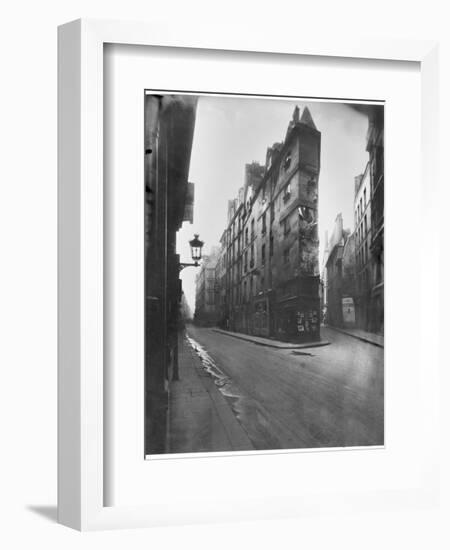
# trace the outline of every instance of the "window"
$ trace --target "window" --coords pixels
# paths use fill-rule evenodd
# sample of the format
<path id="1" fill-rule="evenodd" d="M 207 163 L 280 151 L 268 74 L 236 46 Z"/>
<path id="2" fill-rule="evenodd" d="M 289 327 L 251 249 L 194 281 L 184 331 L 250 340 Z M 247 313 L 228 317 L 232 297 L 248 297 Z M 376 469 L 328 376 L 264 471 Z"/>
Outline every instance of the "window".
<path id="1" fill-rule="evenodd" d="M 272 224 L 274 220 L 275 212 L 275 205 L 273 201 L 270 206 L 270 223 Z"/>
<path id="2" fill-rule="evenodd" d="M 250 279 L 250 296 L 253 296 L 253 276 L 251 276 Z"/>
<path id="3" fill-rule="evenodd" d="M 290 259 L 290 250 L 291 249 L 287 248 L 283 251 L 283 260 L 285 264 L 288 264 Z"/>
<path id="4" fill-rule="evenodd" d="M 262 232 L 263 236 L 265 234 L 267 229 L 266 222 L 266 213 L 265 211 L 262 215 L 261 222 L 262 220 Z"/>
<path id="5" fill-rule="evenodd" d="M 251 249 L 250 268 L 253 268 L 255 263 L 255 256 L 254 251 L 255 253 L 255 247 L 253 243 L 251 246 Z"/>
<path id="6" fill-rule="evenodd" d="M 266 250 L 266 246 L 267 245 L 263 244 L 261 250 L 261 261 L 262 265 L 265 265 Z"/>
<path id="7" fill-rule="evenodd" d="M 254 219 L 252 219 L 251 222 L 251 239 L 253 239 L 255 235 L 254 228 L 255 224 L 254 223 Z"/>
<path id="8" fill-rule="evenodd" d="M 286 171 L 290 168 L 292 160 L 292 154 L 289 150 L 284 159 L 283 166 L 284 171 Z"/>
<path id="9" fill-rule="evenodd" d="M 315 211 L 311 208 L 304 206 L 300 206 L 298 209 L 299 214 L 300 218 L 310 224 L 314 222 L 316 218 L 315 213 Z"/>
<path id="10" fill-rule="evenodd" d="M 283 228 L 283 232 L 284 236 L 288 235 L 290 232 L 290 226 L 289 217 L 287 217 L 283 219 L 282 224 Z"/>
<path id="11" fill-rule="evenodd" d="M 272 233 L 270 236 L 269 245 L 269 253 L 270 257 L 272 257 L 274 252 L 274 241 Z"/>
<path id="12" fill-rule="evenodd" d="M 364 202 L 364 207 L 366 207 L 366 190 L 365 188 L 363 192 Z"/>
<path id="13" fill-rule="evenodd" d="M 248 251 L 245 251 L 244 260 L 244 274 L 247 270 L 248 258 Z"/>
<path id="14" fill-rule="evenodd" d="M 291 196 L 291 182 L 290 182 L 285 186 L 283 194 L 283 199 L 285 202 L 288 201 Z"/>
<path id="15" fill-rule="evenodd" d="M 249 240 L 248 237 L 248 226 L 245 230 L 245 244 L 247 245 Z"/>
<path id="16" fill-rule="evenodd" d="M 367 215 L 365 215 L 364 218 L 364 235 L 367 236 Z"/>

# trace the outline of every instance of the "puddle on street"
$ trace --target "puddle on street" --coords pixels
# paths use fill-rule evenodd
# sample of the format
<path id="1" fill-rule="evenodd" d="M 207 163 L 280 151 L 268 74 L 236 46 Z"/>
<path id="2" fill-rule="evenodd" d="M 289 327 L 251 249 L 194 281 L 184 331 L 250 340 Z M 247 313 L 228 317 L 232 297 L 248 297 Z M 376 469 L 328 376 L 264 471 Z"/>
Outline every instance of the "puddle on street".
<path id="1" fill-rule="evenodd" d="M 256 449 L 276 449 L 281 447 L 281 443 L 272 433 L 274 428 L 269 425 L 269 421 L 264 410 L 252 397 L 243 394 L 233 380 L 222 371 L 203 346 L 188 335 L 185 336 L 189 344 L 200 359 L 203 370 L 211 376 L 220 392 L 225 398 L 230 405 L 233 412 Z"/>

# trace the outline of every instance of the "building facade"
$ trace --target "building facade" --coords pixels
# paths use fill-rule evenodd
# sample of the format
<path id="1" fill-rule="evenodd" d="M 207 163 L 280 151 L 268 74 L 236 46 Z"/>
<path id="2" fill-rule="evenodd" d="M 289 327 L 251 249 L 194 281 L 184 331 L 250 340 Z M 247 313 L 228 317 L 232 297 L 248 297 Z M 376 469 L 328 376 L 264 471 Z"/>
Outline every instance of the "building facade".
<path id="1" fill-rule="evenodd" d="M 354 178 L 354 233 L 343 229 L 342 216 L 338 215 L 330 242 L 326 244 L 324 258 L 324 268 L 322 276 L 324 309 L 326 313 L 326 322 L 335 326 L 354 326 L 363 330 L 382 334 L 384 329 L 384 144 L 384 115 L 382 107 L 372 106 L 364 109 L 368 118 L 368 129 L 365 149 L 369 152 L 369 160 L 363 173 Z"/>
<path id="2" fill-rule="evenodd" d="M 226 295 L 227 265 L 226 231 L 224 231 L 221 236 L 215 272 L 215 303 L 217 315 L 217 323 L 220 328 L 227 329 L 227 318 Z"/>
<path id="3" fill-rule="evenodd" d="M 324 271 L 323 275 L 324 289 L 324 298 L 326 313 L 325 322 L 331 326 L 352 328 L 356 326 L 356 313 L 355 309 L 356 297 L 356 270 L 355 249 L 356 239 L 355 232 L 351 233 L 349 229 L 344 229 L 342 214 L 338 214 L 335 221 L 335 225 L 330 239 L 327 243 L 324 256 Z"/>
<path id="4" fill-rule="evenodd" d="M 372 266 L 371 239 L 371 192 L 370 163 L 368 163 L 363 174 L 355 178 L 354 218 L 356 241 L 356 295 L 355 299 L 356 315 L 356 323 L 358 327 L 364 330 L 369 330 L 370 325 L 371 309 Z"/>
<path id="5" fill-rule="evenodd" d="M 145 95 L 145 116 L 145 309 L 145 453 L 149 454 L 165 452 L 169 382 L 176 374 L 178 354 L 178 333 L 181 304 L 181 282 L 179 278 L 179 258 L 176 252 L 176 234 L 183 221 L 192 219 L 192 185 L 188 181 L 190 159 L 195 121 L 197 100 L 194 96 L 159 95 Z"/>
<path id="6" fill-rule="evenodd" d="M 204 257 L 199 271 L 196 276 L 196 301 L 194 321 L 197 325 L 204 326 L 214 326 L 218 325 L 219 319 L 219 312 L 216 304 L 217 300 L 216 269 L 219 257 L 219 249 L 213 249 L 210 254 Z"/>
<path id="7" fill-rule="evenodd" d="M 219 290 L 224 296 L 224 324 L 231 330 L 257 335 L 295 341 L 314 341 L 320 339 L 320 313 L 318 247 L 318 181 L 320 170 L 320 157 L 321 137 L 307 108 L 301 113 L 296 106 L 283 143 L 276 143 L 267 149 L 265 166 L 255 162 L 246 165 L 244 185 L 236 199 L 228 202 L 228 222 L 222 247 L 225 259 L 225 281 L 219 281 Z"/>
<path id="8" fill-rule="evenodd" d="M 369 128 L 367 140 L 367 149 L 369 155 L 371 190 L 371 239 L 370 248 L 373 260 L 371 299 L 371 317 L 370 330 L 382 334 L 384 333 L 384 112 L 382 108 L 375 109 L 369 121 Z"/>
<path id="9" fill-rule="evenodd" d="M 363 174 L 355 178 L 355 195 L 354 206 L 356 246 L 356 322 L 358 327 L 364 330 L 383 334 L 384 328 L 384 127 L 383 110 L 375 107 L 369 114 L 369 124 L 366 149 L 369 153 L 369 161 Z"/>

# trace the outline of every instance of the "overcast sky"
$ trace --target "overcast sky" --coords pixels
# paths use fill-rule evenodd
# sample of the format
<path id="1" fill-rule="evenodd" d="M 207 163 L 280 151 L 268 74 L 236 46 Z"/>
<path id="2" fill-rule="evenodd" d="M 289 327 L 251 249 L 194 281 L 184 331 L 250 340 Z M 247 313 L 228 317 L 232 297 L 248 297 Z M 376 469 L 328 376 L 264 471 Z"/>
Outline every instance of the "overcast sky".
<path id="1" fill-rule="evenodd" d="M 322 261 L 325 230 L 331 234 L 337 213 L 342 213 L 345 227 L 353 230 L 354 177 L 364 171 L 368 158 L 365 148 L 368 123 L 367 116 L 345 104 L 328 102 L 310 101 L 305 102 L 279 99 L 260 99 L 242 97 L 200 96 L 198 104 L 191 160 L 189 180 L 195 183 L 194 224 L 184 223 L 178 234 L 178 250 L 182 261 L 190 261 L 189 241 L 196 232 L 205 243 L 204 254 L 217 244 L 226 225 L 228 200 L 236 197 L 239 189 L 244 183 L 244 164 L 254 161 L 264 164 L 267 146 L 284 140 L 287 127 L 296 104 L 302 110 L 305 106 L 309 108 L 316 126 L 321 133 L 321 170 L 319 178 L 319 212 L 320 266 Z M 195 307 L 195 276 L 198 268 L 187 268 L 182 271 L 183 289 L 193 312 Z"/>

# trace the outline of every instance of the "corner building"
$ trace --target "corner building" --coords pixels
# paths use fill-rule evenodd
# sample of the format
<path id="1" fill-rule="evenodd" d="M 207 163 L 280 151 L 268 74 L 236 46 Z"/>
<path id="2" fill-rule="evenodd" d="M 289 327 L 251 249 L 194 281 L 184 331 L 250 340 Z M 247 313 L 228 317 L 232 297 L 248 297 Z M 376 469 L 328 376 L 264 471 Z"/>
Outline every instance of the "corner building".
<path id="1" fill-rule="evenodd" d="M 320 339 L 320 312 L 318 249 L 318 181 L 320 170 L 320 158 L 321 136 L 307 107 L 301 113 L 297 106 L 289 123 L 284 141 L 268 148 L 264 167 L 254 162 L 246 166 L 244 187 L 240 190 L 238 198 L 229 202 L 225 244 L 226 250 L 225 311 L 227 327 L 231 330 L 291 341 L 315 341 Z"/>

